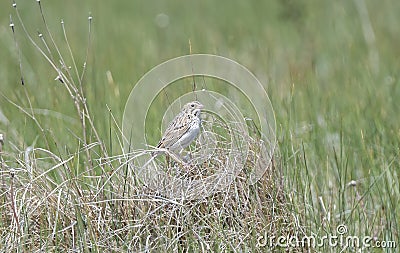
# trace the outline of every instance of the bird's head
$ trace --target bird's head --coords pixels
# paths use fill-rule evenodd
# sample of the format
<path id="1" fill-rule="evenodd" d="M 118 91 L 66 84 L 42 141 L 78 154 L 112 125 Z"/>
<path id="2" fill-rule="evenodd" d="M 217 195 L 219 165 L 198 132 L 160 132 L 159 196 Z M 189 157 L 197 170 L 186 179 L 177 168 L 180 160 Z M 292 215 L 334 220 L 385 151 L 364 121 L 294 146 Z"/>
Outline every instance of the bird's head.
<path id="1" fill-rule="evenodd" d="M 200 113 L 202 108 L 204 108 L 204 107 L 200 102 L 196 101 L 194 101 L 187 103 L 183 108 L 183 110 L 187 111 L 194 115 L 199 116 Z"/>

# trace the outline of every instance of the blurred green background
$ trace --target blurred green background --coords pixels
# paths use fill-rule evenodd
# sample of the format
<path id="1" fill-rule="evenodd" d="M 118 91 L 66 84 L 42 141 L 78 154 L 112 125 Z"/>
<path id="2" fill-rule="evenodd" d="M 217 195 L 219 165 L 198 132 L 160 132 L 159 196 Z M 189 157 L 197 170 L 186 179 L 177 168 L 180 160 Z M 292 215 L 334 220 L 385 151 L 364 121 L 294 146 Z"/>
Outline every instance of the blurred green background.
<path id="1" fill-rule="evenodd" d="M 147 1 L 83 1 L 42 1 L 47 22 L 60 48 L 67 53 L 61 30 L 60 19 L 64 20 L 70 42 L 79 67 L 83 63 L 87 42 L 88 14 L 93 16 L 92 42 L 89 55 L 88 70 L 85 86 L 92 111 L 100 128 L 107 112 L 105 105 L 109 105 L 115 115 L 121 116 L 124 104 L 134 83 L 152 67 L 166 60 L 189 53 L 189 39 L 192 44 L 192 52 L 217 54 L 231 58 L 248 67 L 266 86 L 276 109 L 278 118 L 287 118 L 283 100 L 294 99 L 293 119 L 296 124 L 314 125 L 320 117 L 327 121 L 327 127 L 337 130 L 345 123 L 353 126 L 342 129 L 360 137 L 360 131 L 367 128 L 365 136 L 371 136 L 378 132 L 392 132 L 395 137 L 399 135 L 397 114 L 399 107 L 395 101 L 400 94 L 398 77 L 399 73 L 400 37 L 398 30 L 398 16 L 400 5 L 397 1 L 378 2 L 374 1 L 286 1 Z M 24 88 L 19 83 L 18 57 L 9 25 L 9 14 L 12 14 L 16 27 L 16 36 L 20 48 L 25 86 L 34 108 L 53 110 L 69 116 L 74 116 L 72 103 L 59 83 L 54 81 L 56 74 L 24 37 L 11 6 L 3 1 L 0 13 L 1 53 L 1 92 L 11 100 L 24 106 L 28 106 Z M 45 31 L 36 1 L 18 2 L 18 6 L 29 32 L 37 39 L 36 33 Z M 1 110 L 10 121 L 24 121 L 24 115 L 1 98 Z M 364 15 L 358 3 L 364 3 L 368 14 Z M 106 71 L 111 71 L 114 83 L 107 80 Z M 34 138 L 34 133 L 24 128 L 28 138 Z M 21 124 L 13 124 L 16 129 Z"/>
<path id="2" fill-rule="evenodd" d="M 79 67 L 83 64 L 88 37 L 88 14 L 93 15 L 92 38 L 84 87 L 95 124 L 102 136 L 109 137 L 110 119 L 107 104 L 117 120 L 121 121 L 125 102 L 133 86 L 148 70 L 166 60 L 189 53 L 189 39 L 192 45 L 192 53 L 218 54 L 232 59 L 247 67 L 263 82 L 273 104 L 277 118 L 279 149 L 286 175 L 294 181 L 302 179 L 293 157 L 298 155 L 307 160 L 308 177 L 306 185 L 312 189 L 313 197 L 331 193 L 335 199 L 331 186 L 337 184 L 340 191 L 351 179 L 361 183 L 361 192 L 368 192 L 373 200 L 368 210 L 383 210 L 373 202 L 379 200 L 388 219 L 398 217 L 399 211 L 394 205 L 399 199 L 398 174 L 399 170 L 400 110 L 400 58 L 399 1 L 354 0 L 326 1 L 313 0 L 237 1 L 82 1 L 42 1 L 43 9 L 49 26 L 57 43 L 63 52 L 67 53 L 59 20 L 64 20 L 71 45 Z M 31 102 L 44 128 L 62 145 L 75 146 L 77 141 L 72 133 L 80 135 L 79 124 L 72 101 L 62 85 L 54 80 L 56 73 L 24 36 L 10 3 L 2 1 L 0 11 L 0 93 L 0 108 L 3 115 L 0 130 L 6 133 L 9 140 L 21 146 L 30 145 L 40 134 L 30 118 L 8 102 L 6 98 L 26 109 Z M 29 33 L 38 41 L 37 32 L 44 32 L 44 27 L 36 1 L 19 1 L 18 6 Z M 17 52 L 9 25 L 10 13 L 15 22 L 16 38 L 20 48 L 25 86 L 21 86 Z M 382 179 L 371 189 L 377 177 Z"/>

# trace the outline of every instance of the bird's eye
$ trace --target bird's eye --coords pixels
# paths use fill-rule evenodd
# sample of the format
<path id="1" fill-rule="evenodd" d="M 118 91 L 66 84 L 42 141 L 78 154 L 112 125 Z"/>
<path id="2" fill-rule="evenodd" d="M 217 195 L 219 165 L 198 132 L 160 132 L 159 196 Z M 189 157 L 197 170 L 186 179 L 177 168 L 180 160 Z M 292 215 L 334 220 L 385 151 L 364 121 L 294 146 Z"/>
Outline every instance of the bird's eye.
<path id="1" fill-rule="evenodd" d="M 196 106 L 193 104 L 191 104 L 191 107 L 194 108 Z"/>

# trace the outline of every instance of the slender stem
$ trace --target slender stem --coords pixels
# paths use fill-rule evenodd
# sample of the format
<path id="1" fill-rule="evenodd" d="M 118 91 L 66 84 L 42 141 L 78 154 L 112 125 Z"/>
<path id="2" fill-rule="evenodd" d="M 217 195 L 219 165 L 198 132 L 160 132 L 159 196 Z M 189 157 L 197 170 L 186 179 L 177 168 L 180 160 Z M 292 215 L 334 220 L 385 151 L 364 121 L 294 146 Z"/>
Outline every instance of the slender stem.
<path id="1" fill-rule="evenodd" d="M 13 216 L 17 226 L 17 233 L 21 234 L 19 233 L 21 232 L 20 229 L 21 229 L 20 226 L 18 217 L 16 209 L 16 202 L 14 198 L 14 179 L 15 173 L 14 171 L 10 171 L 11 180 L 10 183 L 10 190 L 11 206 L 13 214 Z"/>

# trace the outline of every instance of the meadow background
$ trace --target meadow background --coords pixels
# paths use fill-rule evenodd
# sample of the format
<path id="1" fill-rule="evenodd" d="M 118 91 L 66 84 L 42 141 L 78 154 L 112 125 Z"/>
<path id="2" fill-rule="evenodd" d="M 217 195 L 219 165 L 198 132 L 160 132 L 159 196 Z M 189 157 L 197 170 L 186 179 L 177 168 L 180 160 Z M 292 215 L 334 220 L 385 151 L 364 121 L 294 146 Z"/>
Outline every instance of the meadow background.
<path id="1" fill-rule="evenodd" d="M 371 236 L 378 240 L 390 240 L 399 243 L 400 197 L 399 177 L 400 117 L 400 39 L 399 24 L 400 2 L 363 0 L 345 1 L 157 1 L 41 1 L 47 23 L 63 53 L 68 53 L 59 21 L 64 20 L 68 37 L 79 68 L 84 62 L 88 37 L 88 14 L 93 15 L 91 39 L 84 90 L 94 124 L 110 156 L 121 154 L 116 123 L 121 124 L 124 106 L 130 91 L 139 78 L 153 67 L 166 60 L 189 53 L 189 39 L 192 46 L 192 53 L 208 53 L 228 57 L 249 68 L 264 84 L 275 110 L 278 145 L 276 156 L 276 166 L 283 178 L 285 211 L 291 217 L 296 217 L 296 228 L 288 232 L 322 235 L 335 233 L 338 224 L 345 224 L 350 235 Z M 68 235 L 55 236 L 53 224 L 61 230 L 69 224 L 54 222 L 49 217 L 59 213 L 45 201 L 36 203 L 43 204 L 45 211 L 37 215 L 34 230 L 27 220 L 21 225 L 25 230 L 23 238 L 17 231 L 11 208 L 11 180 L 17 190 L 31 180 L 25 172 L 27 161 L 24 155 L 29 147 L 41 147 L 59 155 L 80 154 L 82 129 L 73 102 L 61 84 L 53 79 L 58 75 L 25 37 L 9 1 L 0 3 L 0 132 L 5 135 L 2 157 L 0 204 L 0 233 L 3 250 L 33 250 L 41 248 L 57 250 L 71 247 Z M 102 236 L 92 233 L 89 225 L 77 226 L 76 233 L 94 244 L 84 243 L 85 239 L 74 243 L 75 248 L 104 250 L 133 249 L 139 250 L 160 249 L 160 245 L 148 248 L 132 247 L 123 243 L 132 237 L 121 238 L 108 237 L 109 241 L 95 241 Z M 262 228 L 235 242 L 230 236 L 217 237 L 218 232 L 206 240 L 213 251 L 233 251 L 264 250 L 256 247 L 257 234 L 265 232 Z M 37 41 L 36 32 L 46 33 L 36 1 L 19 1 L 18 7 L 27 29 Z M 55 173 L 47 181 L 42 177 L 31 184 L 33 190 L 47 189 L 48 196 L 55 193 L 57 202 L 58 191 L 51 192 L 63 178 Z M 201 235 L 187 235 L 185 243 L 164 239 L 172 245 L 168 250 L 187 248 L 198 252 L 205 249 L 195 243 Z M 20 83 L 19 57 L 9 25 L 11 14 L 14 21 L 25 86 Z M 235 234 L 235 225 L 218 226 L 217 220 L 212 220 L 215 230 L 203 232 L 205 237 L 218 230 L 223 234 Z M 78 175 L 88 162 L 83 154 L 69 161 Z M 20 109 L 26 108 L 33 112 L 43 131 Z M 34 165 L 35 177 L 45 171 L 38 162 Z M 177 232 L 173 229 L 169 230 L 171 237 L 192 228 L 188 225 Z M 263 218 L 255 204 L 249 211 L 255 211 L 253 218 Z M 11 168 L 22 168 L 12 180 L 10 172 Z M 22 191 L 15 191 L 17 202 L 25 197 Z M 87 130 L 88 139 L 95 141 L 92 131 Z M 112 226 L 117 230 L 115 219 L 110 219 Z M 90 217 L 86 217 L 82 224 L 90 223 Z M 103 156 L 93 151 L 94 159 Z M 137 245 L 147 245 L 146 238 Z M 211 242 L 218 239 L 216 246 Z"/>

